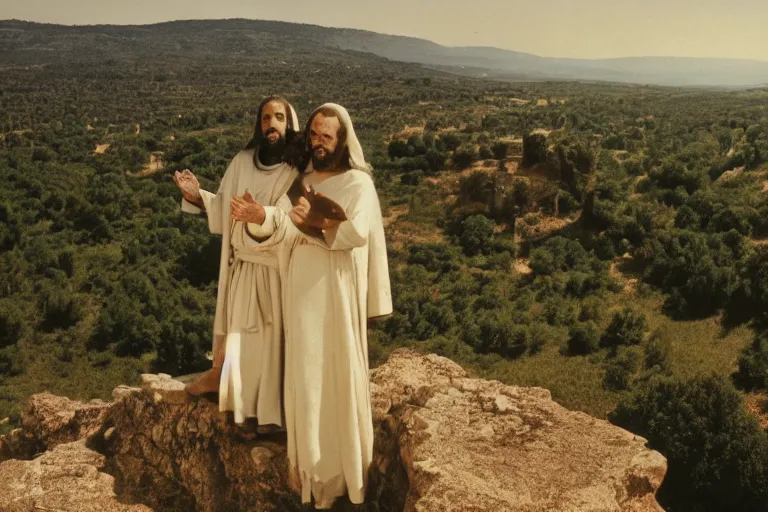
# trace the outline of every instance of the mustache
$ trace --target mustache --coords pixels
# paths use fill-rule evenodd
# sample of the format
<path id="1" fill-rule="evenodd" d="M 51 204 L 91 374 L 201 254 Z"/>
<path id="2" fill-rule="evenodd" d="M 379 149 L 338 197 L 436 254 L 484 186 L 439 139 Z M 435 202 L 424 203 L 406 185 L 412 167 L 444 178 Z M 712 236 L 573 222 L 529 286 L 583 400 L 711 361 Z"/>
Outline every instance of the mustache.
<path id="1" fill-rule="evenodd" d="M 275 133 L 279 135 L 279 133 L 277 129 L 273 127 L 270 127 L 264 134 L 264 136 L 267 136 L 271 134 L 271 133 Z"/>

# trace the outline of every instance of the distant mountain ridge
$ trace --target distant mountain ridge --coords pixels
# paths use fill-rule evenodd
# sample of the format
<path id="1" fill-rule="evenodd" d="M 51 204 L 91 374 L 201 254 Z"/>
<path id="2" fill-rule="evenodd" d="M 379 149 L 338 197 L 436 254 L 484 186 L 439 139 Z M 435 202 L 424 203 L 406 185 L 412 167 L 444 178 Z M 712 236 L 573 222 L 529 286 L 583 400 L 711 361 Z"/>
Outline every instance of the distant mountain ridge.
<path id="1" fill-rule="evenodd" d="M 273 21 L 233 19 L 177 21 L 138 26 L 95 25 L 89 26 L 69 26 L 42 24 L 12 20 L 0 21 L 0 47 L 4 50 L 30 50 L 29 44 L 19 45 L 19 31 L 28 35 L 25 40 L 37 50 L 63 49 L 62 38 L 84 39 L 88 35 L 100 39 L 93 43 L 106 43 L 105 37 L 113 37 L 110 43 L 130 52 L 130 45 L 170 35 L 176 38 L 172 48 L 183 49 L 183 43 L 200 43 L 205 50 L 211 50 L 209 43 L 220 43 L 219 49 L 224 50 L 239 37 L 246 43 L 257 40 L 262 44 L 273 38 L 281 44 L 305 50 L 322 46 L 329 50 L 363 52 L 393 60 L 412 63 L 465 75 L 518 80 L 563 80 L 600 81 L 675 86 L 724 87 L 743 88 L 768 86 L 768 62 L 743 59 L 723 59 L 672 57 L 637 57 L 602 59 L 551 58 L 491 47 L 448 47 L 420 38 L 390 35 L 355 29 L 330 28 L 313 25 Z M 243 46 L 234 44 L 240 51 Z"/>

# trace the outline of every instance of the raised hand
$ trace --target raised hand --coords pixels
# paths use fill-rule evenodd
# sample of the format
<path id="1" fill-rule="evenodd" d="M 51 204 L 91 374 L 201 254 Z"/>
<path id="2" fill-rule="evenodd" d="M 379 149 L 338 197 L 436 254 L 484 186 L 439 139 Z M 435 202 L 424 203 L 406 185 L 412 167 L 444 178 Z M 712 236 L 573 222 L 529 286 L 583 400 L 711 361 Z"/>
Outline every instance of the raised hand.
<path id="1" fill-rule="evenodd" d="M 176 171 L 173 176 L 174 181 L 181 192 L 185 200 L 194 204 L 200 204 L 202 200 L 200 192 L 200 187 L 198 179 L 188 169 L 184 169 L 182 172 Z"/>
<path id="2" fill-rule="evenodd" d="M 233 196 L 231 203 L 231 212 L 233 220 L 245 222 L 249 223 L 262 224 L 266 217 L 266 212 L 263 206 L 258 203 L 247 190 L 243 197 Z"/>

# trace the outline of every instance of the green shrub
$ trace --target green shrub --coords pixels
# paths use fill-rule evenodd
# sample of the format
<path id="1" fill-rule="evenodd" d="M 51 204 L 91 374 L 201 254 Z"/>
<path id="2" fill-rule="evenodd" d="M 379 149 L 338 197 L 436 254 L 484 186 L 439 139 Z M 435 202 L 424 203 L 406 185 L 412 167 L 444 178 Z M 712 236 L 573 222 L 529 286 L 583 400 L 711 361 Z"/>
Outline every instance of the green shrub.
<path id="1" fill-rule="evenodd" d="M 669 510 L 689 510 L 706 512 L 737 511 L 764 511 L 768 502 L 768 438 L 755 419 L 749 416 L 743 408 L 741 396 L 725 379 L 717 376 L 703 376 L 687 381 L 658 377 L 641 386 L 627 399 L 621 402 L 610 416 L 611 421 L 647 439 L 651 448 L 659 451 L 668 459 L 668 471 L 657 496 L 662 506 Z"/>
<path id="2" fill-rule="evenodd" d="M 479 254 L 488 253 L 492 247 L 492 241 L 494 229 L 494 222 L 483 215 L 473 215 L 462 222 L 462 231 L 459 239 L 459 243 L 467 255 L 471 256 Z"/>
<path id="3" fill-rule="evenodd" d="M 626 308 L 613 314 L 612 320 L 602 337 L 601 344 L 611 347 L 638 345 L 643 341 L 645 333 L 647 329 L 647 320 L 644 313 L 635 311 L 631 308 Z"/>
<path id="4" fill-rule="evenodd" d="M 24 328 L 25 320 L 25 315 L 19 306 L 10 300 L 3 298 L 0 302 L 0 348 L 13 345 L 20 339 Z"/>
<path id="5" fill-rule="evenodd" d="M 577 324 L 570 329 L 570 336 L 567 347 L 569 355 L 586 355 L 597 351 L 599 347 L 600 335 L 597 325 L 593 321 L 588 321 Z"/>
<path id="6" fill-rule="evenodd" d="M 741 354 L 738 361 L 738 370 L 734 373 L 733 380 L 739 387 L 747 390 L 762 389 L 768 388 L 768 332 L 763 332 L 755 338 L 752 344 L 744 349 Z"/>

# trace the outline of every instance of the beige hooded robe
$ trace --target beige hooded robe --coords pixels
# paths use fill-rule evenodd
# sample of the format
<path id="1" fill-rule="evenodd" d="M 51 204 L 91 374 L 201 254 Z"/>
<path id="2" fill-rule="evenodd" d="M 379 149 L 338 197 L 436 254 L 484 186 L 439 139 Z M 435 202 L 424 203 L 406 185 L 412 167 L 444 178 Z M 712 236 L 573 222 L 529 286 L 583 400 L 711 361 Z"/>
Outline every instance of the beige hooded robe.
<path id="1" fill-rule="evenodd" d="M 334 104 L 326 104 L 337 112 L 346 129 L 352 169 L 314 184 L 315 189 L 338 203 L 345 211 L 347 219 L 334 230 L 324 232 L 324 241 L 305 235 L 297 230 L 285 212 L 279 209 L 271 209 L 270 221 L 274 234 L 264 243 L 248 242 L 254 254 L 278 250 L 283 289 L 286 340 L 284 392 L 289 461 L 295 485 L 301 489 L 302 501 L 307 504 L 314 496 L 316 508 L 330 508 L 336 498 L 347 493 L 353 503 L 363 503 L 367 481 L 367 474 L 373 455 L 373 431 L 368 371 L 367 319 L 392 313 L 392 303 L 381 209 L 375 188 L 348 113 L 344 108 Z M 305 183 L 314 183 L 311 165 L 305 177 Z"/>

